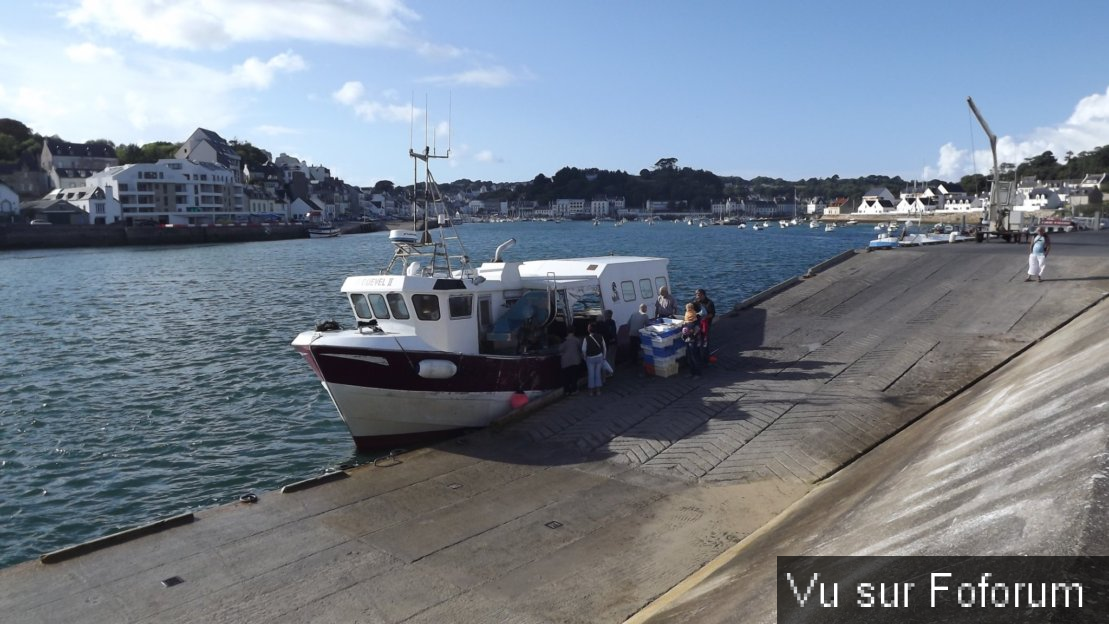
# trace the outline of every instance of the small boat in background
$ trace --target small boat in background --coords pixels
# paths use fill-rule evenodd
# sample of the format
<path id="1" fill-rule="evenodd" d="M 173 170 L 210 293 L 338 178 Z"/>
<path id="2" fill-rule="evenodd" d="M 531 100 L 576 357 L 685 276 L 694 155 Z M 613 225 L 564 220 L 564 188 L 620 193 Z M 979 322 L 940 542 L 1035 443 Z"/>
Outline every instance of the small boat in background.
<path id="1" fill-rule="evenodd" d="M 309 227 L 308 232 L 310 238 L 330 238 L 339 236 L 342 232 L 341 228 L 328 222 L 321 222 L 312 225 Z"/>

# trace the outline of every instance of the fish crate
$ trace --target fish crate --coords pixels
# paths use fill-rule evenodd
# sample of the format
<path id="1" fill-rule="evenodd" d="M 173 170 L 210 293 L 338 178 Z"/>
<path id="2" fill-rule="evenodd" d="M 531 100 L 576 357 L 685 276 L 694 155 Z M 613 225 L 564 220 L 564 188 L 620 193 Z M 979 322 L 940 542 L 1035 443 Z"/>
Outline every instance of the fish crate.
<path id="1" fill-rule="evenodd" d="M 658 346 L 668 346 L 680 339 L 682 323 L 675 319 L 661 319 L 639 330 L 641 342 L 645 344 L 652 344 Z"/>
<path id="2" fill-rule="evenodd" d="M 676 355 L 661 357 L 648 357 L 645 353 L 644 358 L 644 371 L 647 375 L 663 377 L 669 377 L 677 374 L 679 368 L 679 364 L 678 360 L 681 355 Z"/>
<path id="3" fill-rule="evenodd" d="M 683 341 L 679 340 L 667 347 L 658 347 L 651 345 L 641 343 L 641 351 L 644 361 L 654 362 L 658 360 L 675 359 L 683 357 L 686 352 L 686 346 Z"/>
<path id="4" fill-rule="evenodd" d="M 650 354 L 656 356 L 669 356 L 684 350 L 685 344 L 681 337 L 681 325 L 666 324 L 649 326 L 640 331 L 640 344 L 644 354 Z"/>
<path id="5" fill-rule="evenodd" d="M 670 377 L 678 374 L 679 370 L 679 366 L 677 362 L 675 362 L 654 366 L 654 376 L 661 377 Z"/>

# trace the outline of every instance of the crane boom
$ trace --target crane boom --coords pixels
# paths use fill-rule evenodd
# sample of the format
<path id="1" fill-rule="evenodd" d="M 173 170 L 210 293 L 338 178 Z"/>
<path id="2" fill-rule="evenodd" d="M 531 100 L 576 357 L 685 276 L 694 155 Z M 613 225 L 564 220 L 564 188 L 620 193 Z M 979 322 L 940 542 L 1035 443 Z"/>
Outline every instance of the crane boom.
<path id="1" fill-rule="evenodd" d="M 1003 228 L 1002 221 L 1009 211 L 999 205 L 1000 174 L 997 153 L 997 137 L 991 130 L 988 124 L 970 96 L 968 96 L 967 101 L 971 111 L 975 116 L 989 139 L 993 165 L 990 198 L 986 216 L 987 224 L 996 231 Z"/>

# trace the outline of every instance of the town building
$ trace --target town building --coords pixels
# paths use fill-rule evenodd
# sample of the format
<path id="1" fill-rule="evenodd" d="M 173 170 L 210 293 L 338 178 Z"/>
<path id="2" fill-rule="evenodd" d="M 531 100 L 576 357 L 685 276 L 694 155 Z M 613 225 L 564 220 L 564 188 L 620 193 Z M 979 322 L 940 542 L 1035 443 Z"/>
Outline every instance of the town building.
<path id="1" fill-rule="evenodd" d="M 119 164 L 114 148 L 103 143 L 85 144 L 69 143 L 53 137 L 44 139 L 39 165 L 47 175 L 54 189 L 59 189 L 84 186 L 86 178 L 108 167 Z"/>
<path id="2" fill-rule="evenodd" d="M 20 208 L 20 199 L 18 194 L 13 188 L 0 181 L 0 223 L 6 223 L 12 221 L 19 216 Z"/>

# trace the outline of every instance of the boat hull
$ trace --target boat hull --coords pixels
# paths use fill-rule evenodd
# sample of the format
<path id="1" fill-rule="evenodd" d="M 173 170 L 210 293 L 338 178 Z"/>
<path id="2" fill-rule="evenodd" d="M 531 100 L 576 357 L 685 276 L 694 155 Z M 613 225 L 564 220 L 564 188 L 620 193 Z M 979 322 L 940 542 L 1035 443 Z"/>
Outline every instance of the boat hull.
<path id="1" fill-rule="evenodd" d="M 561 387 L 561 369 L 558 355 L 507 356 L 367 349 L 322 345 L 316 343 L 298 348 L 318 375 L 360 452 L 390 449 L 409 444 L 422 444 L 457 431 L 486 426 L 513 409 L 514 395 L 522 392 L 529 400 Z"/>

